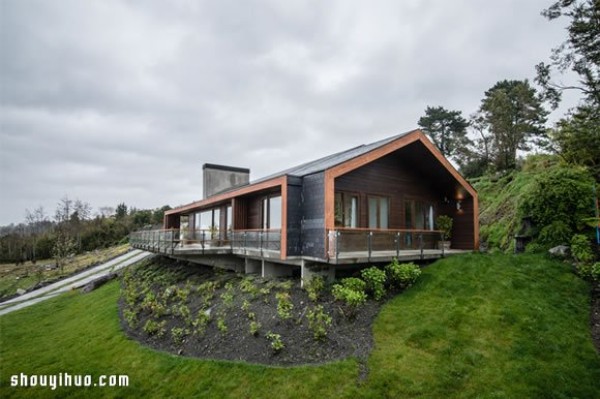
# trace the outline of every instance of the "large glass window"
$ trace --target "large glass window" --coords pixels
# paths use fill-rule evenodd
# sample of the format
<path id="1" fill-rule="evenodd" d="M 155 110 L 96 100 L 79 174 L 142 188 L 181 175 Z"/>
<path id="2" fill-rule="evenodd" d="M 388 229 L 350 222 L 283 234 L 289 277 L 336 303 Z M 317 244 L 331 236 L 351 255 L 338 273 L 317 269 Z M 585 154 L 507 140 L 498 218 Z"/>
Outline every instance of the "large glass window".
<path id="1" fill-rule="evenodd" d="M 338 192 L 335 195 L 335 225 L 338 227 L 347 227 L 356 228 L 358 225 L 358 196 L 346 193 Z"/>
<path id="2" fill-rule="evenodd" d="M 374 228 L 385 229 L 389 228 L 389 199 L 386 197 L 380 197 L 370 196 L 368 199 L 368 224 L 369 228 Z"/>
<path id="3" fill-rule="evenodd" d="M 407 200 L 405 203 L 405 226 L 407 229 L 430 230 L 434 230 L 434 208 L 432 204 L 423 201 Z"/>
<path id="4" fill-rule="evenodd" d="M 203 238 L 209 238 L 213 239 L 219 236 L 220 218 L 220 208 L 216 208 L 200 212 L 194 214 L 194 226 L 196 233 L 197 239 L 202 239 L 202 231 L 206 232 Z"/>
<path id="5" fill-rule="evenodd" d="M 281 196 L 273 196 L 271 197 L 265 197 L 262 201 L 262 229 L 280 229 L 282 225 L 282 201 Z"/>

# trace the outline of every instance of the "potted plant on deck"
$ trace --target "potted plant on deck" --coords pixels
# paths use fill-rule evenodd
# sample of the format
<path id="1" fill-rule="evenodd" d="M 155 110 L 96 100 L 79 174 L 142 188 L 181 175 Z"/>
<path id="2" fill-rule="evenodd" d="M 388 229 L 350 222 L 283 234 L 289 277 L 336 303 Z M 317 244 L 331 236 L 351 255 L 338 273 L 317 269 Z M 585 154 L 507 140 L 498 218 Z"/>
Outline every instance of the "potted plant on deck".
<path id="1" fill-rule="evenodd" d="M 439 249 L 449 250 L 451 244 L 450 240 L 452 233 L 453 220 L 450 216 L 444 215 L 439 215 L 436 220 L 437 229 L 442 232 L 442 241 L 438 242 Z"/>

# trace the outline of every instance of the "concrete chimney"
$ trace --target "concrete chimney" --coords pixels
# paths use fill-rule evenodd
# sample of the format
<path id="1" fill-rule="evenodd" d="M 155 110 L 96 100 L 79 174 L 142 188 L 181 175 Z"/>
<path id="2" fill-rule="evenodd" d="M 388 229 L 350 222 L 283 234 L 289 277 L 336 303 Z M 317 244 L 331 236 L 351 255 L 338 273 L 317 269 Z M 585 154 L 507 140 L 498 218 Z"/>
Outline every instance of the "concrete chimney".
<path id="1" fill-rule="evenodd" d="M 229 189 L 249 184 L 250 169 L 235 167 L 222 165 L 210 164 L 203 164 L 203 198 L 205 199 Z"/>

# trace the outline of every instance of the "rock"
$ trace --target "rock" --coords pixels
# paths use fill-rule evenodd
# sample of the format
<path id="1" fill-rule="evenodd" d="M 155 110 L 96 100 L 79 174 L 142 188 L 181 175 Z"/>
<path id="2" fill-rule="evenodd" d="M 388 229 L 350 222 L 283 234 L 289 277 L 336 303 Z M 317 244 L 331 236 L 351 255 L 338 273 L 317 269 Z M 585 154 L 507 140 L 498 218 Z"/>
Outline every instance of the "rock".
<path id="1" fill-rule="evenodd" d="M 565 258 L 569 256 L 570 252 L 570 247 L 565 245 L 560 245 L 549 249 L 549 251 L 548 251 L 550 255 L 561 258 Z"/>
<path id="2" fill-rule="evenodd" d="M 16 290 L 16 293 L 19 295 L 24 295 L 27 291 L 25 289 L 19 288 Z"/>
<path id="3" fill-rule="evenodd" d="M 117 273 L 110 273 L 110 274 L 98 278 L 90 282 L 81 288 L 80 291 L 82 293 L 88 293 L 98 288 L 107 282 L 117 277 Z"/>

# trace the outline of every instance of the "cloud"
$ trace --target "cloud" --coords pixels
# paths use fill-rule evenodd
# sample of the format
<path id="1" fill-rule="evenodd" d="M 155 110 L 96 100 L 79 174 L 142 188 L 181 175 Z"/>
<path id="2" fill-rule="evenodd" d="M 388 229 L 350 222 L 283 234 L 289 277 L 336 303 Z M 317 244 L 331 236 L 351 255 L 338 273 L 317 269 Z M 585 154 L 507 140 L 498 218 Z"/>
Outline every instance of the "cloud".
<path id="1" fill-rule="evenodd" d="M 23 221 L 24 211 L 42 205 L 50 212 L 64 194 L 90 202 L 96 208 L 123 202 L 139 208 L 153 208 L 168 204 L 173 206 L 199 199 L 201 192 L 201 164 L 208 162 L 250 167 L 254 179 L 318 157 L 414 128 L 427 104 L 461 110 L 467 116 L 476 109 L 484 92 L 498 80 L 532 78 L 534 64 L 548 57 L 550 49 L 564 39 L 560 24 L 546 22 L 539 14 L 547 1 L 483 3 L 475 0 L 445 1 L 292 1 L 154 1 L 138 2 L 122 0 L 74 1 L 9 0 L 2 3 L 1 23 L 0 182 L 2 187 L 0 224 Z"/>

